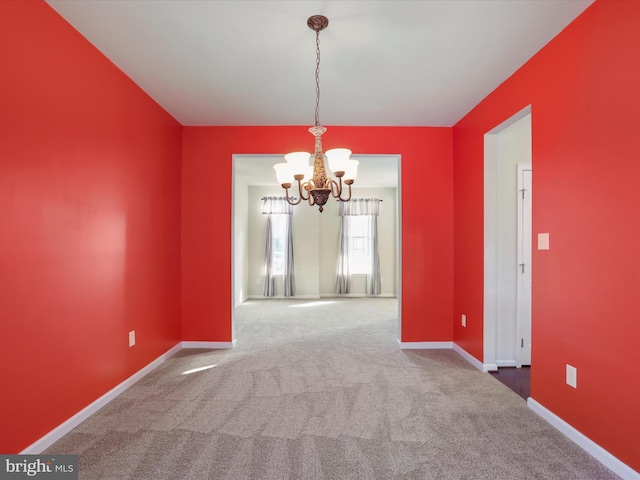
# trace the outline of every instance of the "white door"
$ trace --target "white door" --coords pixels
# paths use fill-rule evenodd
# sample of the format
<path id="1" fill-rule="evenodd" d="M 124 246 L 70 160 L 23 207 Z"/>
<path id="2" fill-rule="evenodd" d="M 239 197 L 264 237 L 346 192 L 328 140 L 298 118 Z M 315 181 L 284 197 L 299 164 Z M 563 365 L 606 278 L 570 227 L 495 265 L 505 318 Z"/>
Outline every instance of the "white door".
<path id="1" fill-rule="evenodd" d="M 525 365 L 531 365 L 531 287 L 532 283 L 531 270 L 532 236 L 532 172 L 531 165 L 518 165 L 518 268 L 517 277 L 518 281 L 517 290 L 517 341 L 516 350 L 517 354 L 516 361 L 518 367 Z"/>

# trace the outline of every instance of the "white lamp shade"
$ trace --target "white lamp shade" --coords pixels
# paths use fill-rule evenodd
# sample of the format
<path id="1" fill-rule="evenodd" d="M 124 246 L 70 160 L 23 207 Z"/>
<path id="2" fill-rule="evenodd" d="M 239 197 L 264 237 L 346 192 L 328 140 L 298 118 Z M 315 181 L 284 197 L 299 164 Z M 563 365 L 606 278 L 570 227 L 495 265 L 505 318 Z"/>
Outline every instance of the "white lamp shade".
<path id="1" fill-rule="evenodd" d="M 335 172 L 346 171 L 347 162 L 348 162 L 351 154 L 351 150 L 344 148 L 337 148 L 326 151 L 326 154 L 330 170 L 335 174 Z"/>
<path id="2" fill-rule="evenodd" d="M 345 173 L 343 180 L 355 180 L 357 176 L 357 173 L 359 162 L 360 161 L 351 159 L 346 162 L 346 166 Z"/>
<path id="3" fill-rule="evenodd" d="M 292 175 L 301 174 L 306 174 L 309 164 L 310 153 L 304 152 L 293 152 L 285 155 L 284 157 L 291 169 Z"/>
<path id="4" fill-rule="evenodd" d="M 289 163 L 280 163 L 273 166 L 275 171 L 277 180 L 279 184 L 291 184 L 294 180 Z"/>

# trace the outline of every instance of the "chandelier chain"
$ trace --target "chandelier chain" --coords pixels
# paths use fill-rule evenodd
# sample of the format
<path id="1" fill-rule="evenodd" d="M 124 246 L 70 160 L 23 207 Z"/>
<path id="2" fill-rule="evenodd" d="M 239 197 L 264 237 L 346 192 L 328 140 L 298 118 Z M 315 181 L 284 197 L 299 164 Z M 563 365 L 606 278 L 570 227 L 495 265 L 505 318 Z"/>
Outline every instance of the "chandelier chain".
<path id="1" fill-rule="evenodd" d="M 319 112 L 320 90 L 319 78 L 320 56 L 320 46 L 319 35 L 320 31 L 318 29 L 316 32 L 316 68 L 315 72 L 316 88 L 316 96 L 315 119 L 315 125 L 318 126 L 320 125 L 319 118 Z"/>

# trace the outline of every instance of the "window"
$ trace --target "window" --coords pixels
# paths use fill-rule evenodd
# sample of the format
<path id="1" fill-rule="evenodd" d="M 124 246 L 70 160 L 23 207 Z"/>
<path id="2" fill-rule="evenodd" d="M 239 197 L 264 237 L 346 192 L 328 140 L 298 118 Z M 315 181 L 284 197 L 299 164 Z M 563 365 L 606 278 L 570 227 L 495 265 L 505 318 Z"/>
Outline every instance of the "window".
<path id="1" fill-rule="evenodd" d="M 287 202 L 286 197 L 268 196 L 262 198 L 262 214 L 268 215 L 266 224 L 264 270 L 264 285 L 263 294 L 266 298 L 275 296 L 276 290 L 276 276 L 284 285 L 284 297 L 295 296 L 295 271 L 293 253 L 292 222 L 292 206 Z"/>
<path id="2" fill-rule="evenodd" d="M 370 241 L 369 226 L 369 219 L 367 215 L 356 215 L 347 217 L 349 224 L 349 269 L 352 274 L 369 274 L 371 264 L 369 250 Z"/>
<path id="3" fill-rule="evenodd" d="M 350 279 L 351 275 L 366 275 L 367 283 L 366 292 L 370 295 L 379 295 L 381 290 L 381 282 L 377 226 L 381 200 L 373 198 L 365 199 L 352 199 L 348 202 L 339 203 L 338 214 L 341 218 L 338 262 L 336 280 L 336 294 L 347 294 L 351 293 Z"/>
<path id="4" fill-rule="evenodd" d="M 273 247 L 272 252 L 272 259 L 273 275 L 284 275 L 285 269 L 284 269 L 286 237 L 287 233 L 287 224 L 289 215 L 285 214 L 271 214 L 272 230 L 272 243 Z"/>

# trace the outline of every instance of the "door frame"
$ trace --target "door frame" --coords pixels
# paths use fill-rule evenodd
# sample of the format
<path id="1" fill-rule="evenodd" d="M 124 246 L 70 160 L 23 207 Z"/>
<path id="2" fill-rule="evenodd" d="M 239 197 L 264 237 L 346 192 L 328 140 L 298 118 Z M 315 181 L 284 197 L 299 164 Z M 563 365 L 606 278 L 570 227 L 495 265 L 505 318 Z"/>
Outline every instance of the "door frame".
<path id="1" fill-rule="evenodd" d="M 246 263 L 242 257 L 246 252 L 247 232 L 246 217 L 243 222 L 239 220 L 243 210 L 247 210 L 247 188 L 249 184 L 262 184 L 247 182 L 248 169 L 254 171 L 259 169 L 261 178 L 274 178 L 272 168 L 274 164 L 283 158 L 283 154 L 232 154 L 232 185 L 231 234 L 231 329 L 234 345 L 237 340 L 236 335 L 236 307 L 248 298 L 243 291 L 243 280 L 246 276 Z M 397 343 L 401 344 L 403 326 L 402 321 L 402 186 L 402 154 L 355 154 L 360 159 L 373 158 L 384 161 L 396 174 L 396 243 L 395 247 L 396 261 L 396 288 L 398 303 Z M 275 179 L 268 183 L 276 184 Z"/>
<path id="2" fill-rule="evenodd" d="M 531 115 L 531 105 L 528 105 L 484 134 L 484 267 L 483 290 L 483 357 L 482 370 L 486 372 L 498 369 L 498 263 L 497 231 L 497 197 L 496 192 L 498 165 L 498 158 L 497 135 L 507 128 L 528 115 Z"/>
<path id="3" fill-rule="evenodd" d="M 522 308 L 523 308 L 524 288 L 527 288 L 520 273 L 517 277 L 516 302 L 516 367 L 523 367 L 523 359 L 521 342 L 525 337 L 525 325 Z M 523 211 L 524 203 L 524 199 L 520 192 L 524 189 L 523 174 L 526 170 L 532 172 L 532 164 L 517 164 L 517 188 L 518 192 L 517 203 L 517 210 L 518 214 L 517 219 L 518 236 L 517 249 L 518 263 L 522 262 L 525 253 L 523 247 L 522 238 L 523 240 L 524 218 Z M 529 264 L 524 267 L 530 277 L 531 275 L 531 261 L 533 245 L 531 236 L 529 246 L 530 250 L 529 255 Z M 529 293 L 529 327 L 528 338 L 531 339 L 531 290 Z M 530 224 L 529 232 L 532 236 L 532 227 Z M 524 365 L 531 365 L 530 361 Z M 532 187 L 529 194 L 532 194 Z"/>

